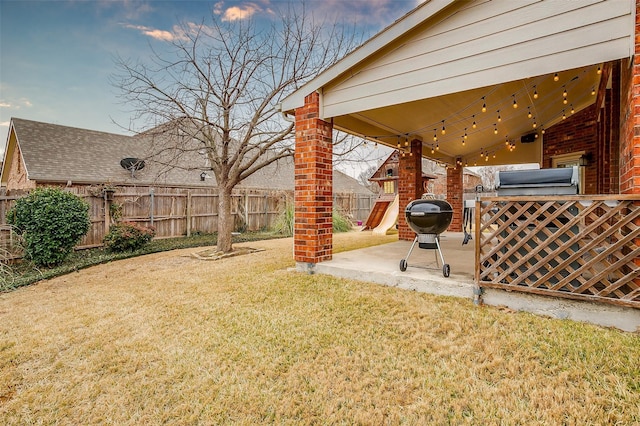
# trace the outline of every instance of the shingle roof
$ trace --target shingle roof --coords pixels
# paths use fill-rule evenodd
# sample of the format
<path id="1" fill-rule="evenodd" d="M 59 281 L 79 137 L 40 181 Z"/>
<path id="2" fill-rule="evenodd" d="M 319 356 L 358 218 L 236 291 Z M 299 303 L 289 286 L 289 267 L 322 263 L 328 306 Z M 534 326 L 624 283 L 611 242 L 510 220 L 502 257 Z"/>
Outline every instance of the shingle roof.
<path id="1" fill-rule="evenodd" d="M 168 169 L 152 161 L 146 160 L 144 169 L 135 172 L 134 176 L 120 165 L 121 159 L 130 157 L 146 159 L 152 158 L 152 141 L 144 136 L 128 136 L 52 124 L 16 118 L 12 118 L 12 123 L 23 158 L 29 179 L 44 182 L 65 182 L 69 181 L 86 184 L 103 184 L 109 182 L 115 184 L 205 187 L 215 186 L 215 179 L 211 171 L 207 172 L 207 178 L 204 182 L 199 178 L 205 167 L 204 157 L 195 151 L 186 155 L 180 159 L 182 167 Z M 243 181 L 240 186 L 247 188 L 276 189 L 292 190 L 294 185 L 294 170 L 292 158 L 286 158 L 262 169 Z M 372 194 L 369 190 L 347 175 L 334 170 L 334 191 Z"/>

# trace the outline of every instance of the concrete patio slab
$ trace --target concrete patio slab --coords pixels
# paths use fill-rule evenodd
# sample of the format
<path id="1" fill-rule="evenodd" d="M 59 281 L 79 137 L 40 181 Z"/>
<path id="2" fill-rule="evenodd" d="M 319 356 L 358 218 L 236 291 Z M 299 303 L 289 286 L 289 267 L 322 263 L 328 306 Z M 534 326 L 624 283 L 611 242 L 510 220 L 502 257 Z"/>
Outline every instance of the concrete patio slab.
<path id="1" fill-rule="evenodd" d="M 407 270 L 403 272 L 399 269 L 400 260 L 406 257 L 411 245 L 410 241 L 399 241 L 378 246 L 335 254 L 332 260 L 316 264 L 311 272 L 358 280 L 438 295 L 451 296 L 474 299 L 476 287 L 474 281 L 475 259 L 475 245 L 473 240 L 465 245 L 461 245 L 465 234 L 446 232 L 441 235 L 440 243 L 445 261 L 450 265 L 451 274 L 448 278 L 443 277 L 441 261 L 436 262 L 437 251 L 420 249 L 416 246 L 407 260 L 408 264 Z M 496 289 L 483 289 L 481 303 L 493 306 L 504 306 L 517 311 L 525 311 L 551 317 L 586 322 L 633 332 L 640 332 L 640 309 L 513 292 Z"/>

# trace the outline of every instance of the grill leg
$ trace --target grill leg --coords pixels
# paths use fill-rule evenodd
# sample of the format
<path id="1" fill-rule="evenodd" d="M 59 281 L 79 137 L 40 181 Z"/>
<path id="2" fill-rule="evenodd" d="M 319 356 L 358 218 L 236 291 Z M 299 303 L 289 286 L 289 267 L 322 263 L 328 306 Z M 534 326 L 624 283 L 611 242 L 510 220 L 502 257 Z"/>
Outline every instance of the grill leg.
<path id="1" fill-rule="evenodd" d="M 413 249 L 418 241 L 418 237 L 417 234 L 405 258 L 405 259 L 409 260 L 408 259 L 411 254 Z"/>

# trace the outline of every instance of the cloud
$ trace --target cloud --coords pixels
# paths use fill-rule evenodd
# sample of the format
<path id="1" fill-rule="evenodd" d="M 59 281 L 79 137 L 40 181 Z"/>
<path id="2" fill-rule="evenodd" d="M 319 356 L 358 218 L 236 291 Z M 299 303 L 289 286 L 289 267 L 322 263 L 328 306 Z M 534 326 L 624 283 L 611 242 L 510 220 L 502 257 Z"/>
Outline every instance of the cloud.
<path id="1" fill-rule="evenodd" d="M 225 7 L 225 1 L 216 2 L 213 9 L 214 14 L 222 16 L 222 21 L 228 21 L 228 22 L 250 18 L 256 14 L 264 12 L 270 14 L 274 12 L 269 8 L 270 4 L 270 0 L 260 0 L 252 2 L 243 2 L 237 6 Z"/>
<path id="2" fill-rule="evenodd" d="M 157 29 L 139 25 L 127 24 L 123 27 L 138 30 L 143 34 L 157 40 L 164 41 L 171 41 L 185 39 L 185 35 L 183 31 L 177 26 L 173 26 L 173 31 L 169 31 Z"/>
<path id="3" fill-rule="evenodd" d="M 24 98 L 23 98 L 13 102 L 12 101 L 0 100 L 0 108 L 6 108 L 16 110 L 22 109 L 20 108 L 24 107 L 32 107 L 33 105 L 28 99 Z"/>

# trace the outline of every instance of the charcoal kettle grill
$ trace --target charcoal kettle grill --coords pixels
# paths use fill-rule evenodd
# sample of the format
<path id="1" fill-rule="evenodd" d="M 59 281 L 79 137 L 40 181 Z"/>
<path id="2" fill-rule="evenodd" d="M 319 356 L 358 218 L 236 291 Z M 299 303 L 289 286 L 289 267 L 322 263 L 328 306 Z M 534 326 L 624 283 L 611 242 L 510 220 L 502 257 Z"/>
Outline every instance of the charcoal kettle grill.
<path id="1" fill-rule="evenodd" d="M 447 201 L 435 199 L 418 199 L 410 202 L 405 209 L 405 218 L 407 223 L 416 234 L 413 242 L 406 257 L 400 261 L 400 271 L 406 271 L 408 265 L 407 261 L 417 243 L 420 249 L 429 249 L 437 251 L 436 262 L 438 261 L 438 255 L 442 265 L 442 272 L 444 277 L 449 277 L 450 273 L 450 266 L 445 262 L 439 242 L 440 234 L 446 230 L 451 222 L 453 214 L 453 210 L 451 206 Z"/>

